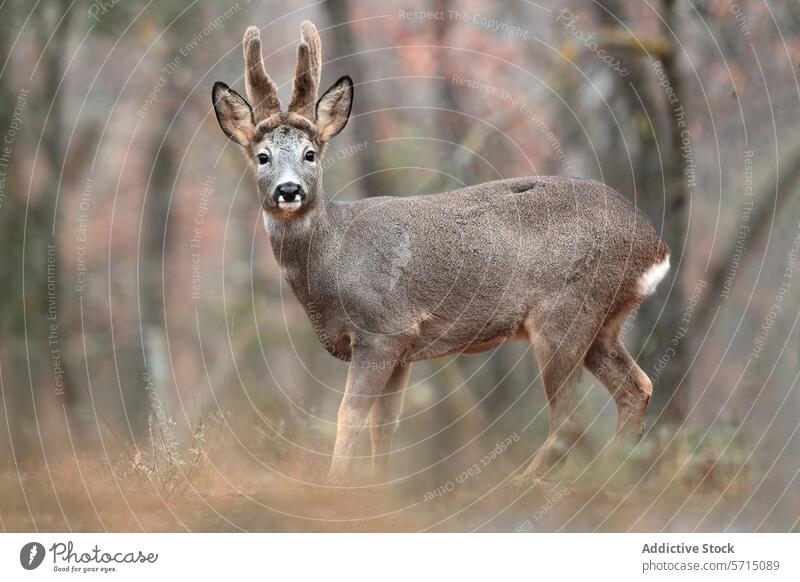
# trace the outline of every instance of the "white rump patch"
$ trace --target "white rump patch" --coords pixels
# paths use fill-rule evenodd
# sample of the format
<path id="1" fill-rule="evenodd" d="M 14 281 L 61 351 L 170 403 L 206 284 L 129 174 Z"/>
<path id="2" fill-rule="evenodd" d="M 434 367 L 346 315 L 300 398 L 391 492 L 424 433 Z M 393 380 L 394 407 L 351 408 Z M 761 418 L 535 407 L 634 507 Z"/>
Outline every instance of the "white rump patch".
<path id="1" fill-rule="evenodd" d="M 670 269 L 669 255 L 666 255 L 662 262 L 653 265 L 638 279 L 638 292 L 643 296 L 649 296 L 654 292 L 657 286 L 665 276 Z"/>

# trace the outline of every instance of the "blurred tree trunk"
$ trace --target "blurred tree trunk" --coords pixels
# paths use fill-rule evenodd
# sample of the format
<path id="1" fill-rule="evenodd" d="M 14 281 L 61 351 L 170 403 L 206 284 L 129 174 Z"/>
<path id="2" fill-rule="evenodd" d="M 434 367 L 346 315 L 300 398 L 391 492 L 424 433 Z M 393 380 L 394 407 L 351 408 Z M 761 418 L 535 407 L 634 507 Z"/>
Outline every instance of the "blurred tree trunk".
<path id="1" fill-rule="evenodd" d="M 364 57 L 354 54 L 360 50 L 353 34 L 353 27 L 350 23 L 352 16 L 350 0 L 325 1 L 322 6 L 326 12 L 334 39 L 334 46 L 326 48 L 323 45 L 323 78 L 320 94 L 332 84 L 332 80 L 348 73 L 354 79 L 356 95 L 354 101 L 356 108 L 350 122 L 357 143 L 366 143 L 367 149 L 352 158 L 355 166 L 357 175 L 360 179 L 357 183 L 364 185 L 360 189 L 363 195 L 372 196 L 382 194 L 389 194 L 385 174 L 381 172 L 382 168 L 378 152 L 377 136 L 372 111 L 369 85 L 363 85 L 371 78 L 363 64 Z M 337 55 L 336 63 L 325 64 L 325 53 Z M 326 69 L 331 69 L 334 75 L 328 76 L 328 81 L 324 81 Z"/>
<path id="2" fill-rule="evenodd" d="M 613 31 L 606 36 L 614 40 L 613 53 L 629 72 L 627 77 L 615 74 L 617 89 L 625 101 L 636 142 L 633 162 L 636 203 L 656 224 L 663 223 L 662 237 L 670 247 L 672 268 L 667 278 L 660 284 L 657 294 L 643 303 L 639 311 L 639 326 L 648 336 L 638 363 L 654 379 L 654 391 L 649 410 L 650 416 L 661 422 L 681 423 L 686 413 L 686 398 L 685 389 L 688 384 L 690 336 L 673 343 L 682 326 L 683 313 L 687 306 L 687 298 L 681 282 L 682 255 L 688 229 L 688 186 L 684 176 L 683 139 L 687 132 L 679 126 L 678 117 L 687 124 L 682 79 L 671 34 L 675 29 L 675 4 L 673 0 L 662 0 L 662 39 L 652 42 L 642 41 L 646 50 L 619 25 L 627 21 L 624 7 L 616 0 L 599 0 L 596 5 L 596 13 L 601 23 Z M 671 104 L 667 94 L 657 86 L 657 96 L 652 95 L 652 76 L 642 56 L 649 54 L 652 59 L 660 59 L 664 74 L 677 100 Z M 668 347 L 672 356 L 656 378 L 653 372 Z M 608 174 L 609 185 L 619 188 L 614 182 L 623 171 Z"/>
<path id="3" fill-rule="evenodd" d="M 648 363 L 654 366 L 656 361 L 655 354 L 663 354 L 668 345 L 674 347 L 674 354 L 655 385 L 650 414 L 665 421 L 678 423 L 684 420 L 688 407 L 687 389 L 689 385 L 692 335 L 675 344 L 672 340 L 683 326 L 682 320 L 689 301 L 681 283 L 681 272 L 684 246 L 687 242 L 689 222 L 689 191 L 687 179 L 684 175 L 684 138 L 691 139 L 688 129 L 681 130 L 675 117 L 676 108 L 670 104 L 665 92 L 662 96 L 671 121 L 669 128 L 669 147 L 667 151 L 665 217 L 662 237 L 670 247 L 672 268 L 670 278 L 661 283 L 661 297 L 667 294 L 664 314 L 660 320 L 656 320 L 659 301 L 650 299 L 646 314 L 658 333 L 650 336 L 654 344 L 648 352 Z M 678 28 L 674 0 L 662 0 L 662 34 L 667 41 L 666 50 L 662 57 L 663 69 L 677 99 L 678 106 L 683 111 L 687 103 L 684 93 L 683 78 L 678 63 L 678 54 L 671 36 Z"/>
<path id="4" fill-rule="evenodd" d="M 467 380 L 461 367 L 445 363 L 445 376 L 448 381 L 448 389 L 452 391 L 450 396 L 445 400 L 446 410 L 442 417 L 440 422 L 454 425 L 455 439 L 452 447 L 447 447 L 452 451 L 462 446 L 470 459 L 477 458 L 485 454 L 490 447 L 488 442 L 493 433 L 489 427 L 491 420 L 487 413 L 487 408 L 484 402 L 479 403 L 474 393 L 474 389 Z M 447 362 L 453 364 L 456 362 Z"/>
<path id="5" fill-rule="evenodd" d="M 451 50 L 446 48 L 438 49 L 436 60 L 437 74 L 443 78 L 440 82 L 440 101 L 443 108 L 457 112 L 462 109 L 459 105 L 451 78 L 454 72 L 451 62 Z M 435 113 L 440 126 L 439 131 L 441 138 L 460 145 L 463 141 L 468 124 L 458 122 L 458 113 Z M 433 21 L 436 43 L 442 46 L 449 46 L 448 39 L 449 21 L 442 19 Z M 451 0 L 435 0 L 433 11 L 447 13 L 452 7 Z M 462 169 L 471 175 L 472 164 L 465 164 Z M 471 181 L 468 176 L 460 176 L 465 183 L 469 184 Z M 452 150 L 457 149 L 451 145 Z"/>
<path id="6" fill-rule="evenodd" d="M 143 213 L 142 245 L 143 257 L 140 272 L 141 306 L 143 358 L 144 369 L 149 376 L 143 380 L 146 394 L 133 397 L 133 403 L 126 401 L 126 406 L 134 406 L 139 397 L 145 405 L 149 405 L 148 398 L 157 397 L 162 411 L 171 410 L 169 364 L 167 354 L 167 340 L 165 326 L 165 307 L 166 281 L 165 274 L 171 246 L 167 228 L 171 187 L 177 172 L 176 153 L 170 135 L 159 130 L 151 138 L 152 174 Z M 165 132 L 177 112 L 174 107 L 163 107 L 158 124 Z"/>
<path id="7" fill-rule="evenodd" d="M 49 118 L 42 134 L 42 149 L 45 155 L 42 161 L 48 166 L 47 178 L 35 212 L 45 214 L 41 218 L 42 224 L 49 232 L 50 244 L 57 247 L 58 241 L 59 222 L 56 214 L 58 201 L 65 198 L 67 188 L 63 178 L 67 153 L 64 134 L 64 93 L 62 83 L 66 68 L 66 45 L 75 10 L 69 0 L 50 3 L 54 11 L 37 20 L 37 35 L 43 51 L 49 39 L 49 45 L 41 60 L 44 88 L 42 94 L 42 107 L 50 106 Z M 77 387 L 72 380 L 69 371 L 69 348 L 75 335 L 70 325 L 71 319 L 64 311 L 69 295 L 63 288 L 58 248 L 56 248 L 56 267 L 49 273 L 48 284 L 54 284 L 56 303 L 59 309 L 58 324 L 63 380 L 63 389 L 59 395 L 69 407 L 78 399 Z M 52 322 L 47 326 L 52 330 Z"/>
<path id="8" fill-rule="evenodd" d="M 179 67 L 175 68 L 169 75 L 161 91 L 157 107 L 147 112 L 156 118 L 145 122 L 150 129 L 147 159 L 152 165 L 144 200 L 141 246 L 142 258 L 138 273 L 140 282 L 143 364 L 147 376 L 141 379 L 144 394 L 134 390 L 126 404 L 134 407 L 141 421 L 151 412 L 154 421 L 168 440 L 173 432 L 168 425 L 174 406 L 175 385 L 170 369 L 166 328 L 166 312 L 172 243 L 169 227 L 170 201 L 176 181 L 185 137 L 180 131 L 179 116 L 187 88 L 186 79 Z M 170 23 L 169 33 L 164 35 L 165 46 L 161 54 L 165 64 L 173 61 L 188 38 L 193 35 L 199 24 L 197 17 L 204 12 L 199 9 L 184 12 L 177 6 L 165 8 L 162 18 L 164 24 Z"/>
<path id="9" fill-rule="evenodd" d="M 8 419 L 7 430 L 0 430 L 4 441 L 7 434 L 11 439 L 7 446 L 0 447 L 0 460 L 10 461 L 12 449 L 16 458 L 25 457 L 29 443 L 32 427 L 24 419 L 32 417 L 32 403 L 21 387 L 27 385 L 20 362 L 24 356 L 24 347 L 18 339 L 23 326 L 21 315 L 23 298 L 21 278 L 24 201 L 22 190 L 23 179 L 19 163 L 25 125 L 28 119 L 24 117 L 16 137 L 16 143 L 11 145 L 0 169 L 0 244 L 4 250 L 4 257 L 0 264 L 0 278 L 4 285 L 4 296 L 0 304 L 0 405 L 3 409 L 0 421 L 4 422 Z M 11 62 L 9 62 L 0 85 L 0 117 L 3 129 L 10 128 L 17 108 L 18 99 L 27 99 L 11 81 Z M 0 58 L 8 58 L 16 25 L 17 2 L 10 2 L 0 9 Z"/>
<path id="10" fill-rule="evenodd" d="M 0 90 L 0 102 L 7 139 L 12 126 L 16 128 L 8 152 L 8 166 L 3 168 L 5 175 L 4 199 L 0 203 L 0 239 L 6 254 L 0 268 L 5 294 L 0 320 L 2 347 L 3 400 L 9 420 L 9 430 L 17 458 L 29 458 L 51 436 L 45 428 L 51 420 L 64 421 L 63 407 L 74 403 L 75 391 L 68 372 L 69 338 L 69 318 L 65 316 L 58 240 L 57 201 L 64 191 L 60 178 L 65 156 L 63 129 L 63 87 L 59 87 L 64 74 L 67 55 L 65 49 L 74 13 L 67 0 L 59 0 L 33 8 L 29 22 L 40 59 L 36 71 L 25 70 L 18 86 L 14 86 L 12 54 Z M 11 40 L 17 34 L 12 13 L 20 13 L 21 7 L 12 4 L 2 13 L 2 54 L 8 55 Z M 29 176 L 23 175 L 26 136 L 38 136 L 38 156 Z M 43 176 L 41 187 L 34 176 Z M 57 442 L 64 442 L 62 432 Z"/>

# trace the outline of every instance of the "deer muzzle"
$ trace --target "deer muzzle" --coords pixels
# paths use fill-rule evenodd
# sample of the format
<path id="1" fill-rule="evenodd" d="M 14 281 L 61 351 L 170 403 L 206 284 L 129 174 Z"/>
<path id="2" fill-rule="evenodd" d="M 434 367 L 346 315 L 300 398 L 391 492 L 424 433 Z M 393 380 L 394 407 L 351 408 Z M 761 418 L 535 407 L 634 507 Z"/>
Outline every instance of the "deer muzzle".
<path id="1" fill-rule="evenodd" d="M 306 193 L 301 185 L 293 182 L 286 182 L 277 186 L 273 194 L 273 200 L 280 209 L 292 211 L 299 209 L 306 197 Z"/>

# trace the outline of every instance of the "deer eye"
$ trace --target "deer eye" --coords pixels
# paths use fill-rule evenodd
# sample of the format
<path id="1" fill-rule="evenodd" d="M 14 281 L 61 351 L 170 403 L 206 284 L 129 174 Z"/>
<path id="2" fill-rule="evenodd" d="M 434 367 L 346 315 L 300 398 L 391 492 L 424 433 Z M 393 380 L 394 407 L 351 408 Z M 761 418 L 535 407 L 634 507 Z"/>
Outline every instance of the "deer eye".
<path id="1" fill-rule="evenodd" d="M 257 157 L 259 164 L 263 165 L 269 162 L 269 158 L 268 154 L 264 153 L 259 153 Z"/>
<path id="2" fill-rule="evenodd" d="M 316 158 L 316 153 L 312 150 L 310 150 L 305 153 L 304 158 L 306 161 L 310 162 L 314 162 Z"/>

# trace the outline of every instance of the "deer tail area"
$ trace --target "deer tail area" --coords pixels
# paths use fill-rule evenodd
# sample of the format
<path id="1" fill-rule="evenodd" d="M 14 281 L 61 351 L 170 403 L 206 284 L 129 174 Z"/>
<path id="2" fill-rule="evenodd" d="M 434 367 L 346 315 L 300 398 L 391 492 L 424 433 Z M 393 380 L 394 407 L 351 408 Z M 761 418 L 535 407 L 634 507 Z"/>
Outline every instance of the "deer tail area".
<path id="1" fill-rule="evenodd" d="M 638 292 L 642 297 L 646 297 L 652 294 L 655 290 L 657 286 L 668 273 L 670 266 L 670 256 L 669 249 L 665 243 L 660 242 L 656 261 L 638 278 Z"/>

